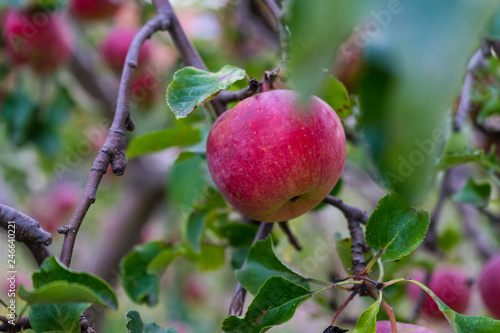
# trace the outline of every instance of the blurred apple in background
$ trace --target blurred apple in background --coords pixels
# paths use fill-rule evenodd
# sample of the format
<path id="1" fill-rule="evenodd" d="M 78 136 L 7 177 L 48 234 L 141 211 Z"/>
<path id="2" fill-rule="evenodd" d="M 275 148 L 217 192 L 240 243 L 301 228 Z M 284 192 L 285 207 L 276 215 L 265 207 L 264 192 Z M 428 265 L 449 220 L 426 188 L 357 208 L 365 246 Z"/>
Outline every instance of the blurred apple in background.
<path id="1" fill-rule="evenodd" d="M 468 306 L 471 294 L 471 285 L 466 275 L 460 269 L 449 267 L 439 267 L 432 274 L 430 282 L 427 286 L 446 304 L 452 309 L 460 314 L 464 314 Z M 434 301 L 430 296 L 426 295 L 426 298 L 422 307 L 422 312 L 428 319 L 444 320 L 445 318 Z M 417 301 L 422 290 L 419 286 L 412 283 L 408 287 L 410 296 L 413 301 Z M 421 270 L 415 273 L 412 278 L 424 284 L 425 272 Z"/>
<path id="2" fill-rule="evenodd" d="M 5 14 L 3 22 L 3 40 L 7 53 L 12 60 L 19 64 L 28 64 L 36 73 L 43 74 L 50 73 L 69 59 L 71 55 L 71 29 L 64 20 L 61 13 L 57 12 L 49 12 L 37 7 L 32 7 L 23 10 L 15 9 L 9 9 Z"/>
<path id="3" fill-rule="evenodd" d="M 86 21 L 99 20 L 109 18 L 113 16 L 119 9 L 123 2 L 119 0 L 71 0 L 69 4 L 69 9 L 72 15 L 77 19 Z"/>
<path id="4" fill-rule="evenodd" d="M 81 190 L 77 185 L 68 181 L 66 182 L 58 183 L 45 194 L 36 196 L 31 200 L 29 210 L 32 217 L 39 222 L 44 230 L 51 233 L 55 233 L 58 228 L 64 226 L 70 216 L 75 210 L 80 198 Z"/>
<path id="5" fill-rule="evenodd" d="M 128 51 L 133 39 L 139 30 L 135 28 L 125 27 L 117 27 L 110 31 L 108 35 L 103 40 L 100 47 L 101 53 L 107 65 L 115 71 L 121 73 L 123 69 Z M 137 71 L 139 72 L 141 67 L 150 59 L 152 50 L 151 49 L 150 41 L 146 41 L 143 45 L 139 53 Z"/>
<path id="6" fill-rule="evenodd" d="M 488 260 L 482 269 L 479 279 L 478 284 L 480 291 L 482 299 L 486 307 L 496 319 L 500 319 L 500 255 L 496 255 L 496 256 Z"/>

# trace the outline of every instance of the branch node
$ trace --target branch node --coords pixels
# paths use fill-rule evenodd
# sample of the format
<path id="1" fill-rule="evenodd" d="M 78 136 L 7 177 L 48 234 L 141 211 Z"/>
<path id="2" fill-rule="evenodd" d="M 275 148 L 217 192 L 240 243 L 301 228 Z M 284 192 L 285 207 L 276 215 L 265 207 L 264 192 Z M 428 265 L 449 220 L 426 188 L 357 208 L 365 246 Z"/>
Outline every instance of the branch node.
<path id="1" fill-rule="evenodd" d="M 125 126 L 126 130 L 131 132 L 135 130 L 135 123 L 129 114 L 126 119 L 125 122 Z"/>
<path id="2" fill-rule="evenodd" d="M 60 234 L 67 234 L 69 232 L 69 228 L 67 227 L 61 227 L 57 229 L 57 232 Z"/>

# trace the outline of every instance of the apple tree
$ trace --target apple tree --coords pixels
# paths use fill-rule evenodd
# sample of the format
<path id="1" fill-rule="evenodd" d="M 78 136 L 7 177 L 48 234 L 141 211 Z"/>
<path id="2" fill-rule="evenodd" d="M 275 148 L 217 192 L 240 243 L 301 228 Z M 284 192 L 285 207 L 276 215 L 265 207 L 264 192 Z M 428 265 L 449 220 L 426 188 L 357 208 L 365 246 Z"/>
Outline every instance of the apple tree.
<path id="1" fill-rule="evenodd" d="M 369 2 L 338 0 L 191 0 L 9 0 L 0 2 L 0 213 L 2 266 L 0 332 L 232 332 L 236 333 L 283 332 L 464 332 L 491 333 L 500 331 L 500 203 L 500 2 L 493 0 L 377 0 Z"/>

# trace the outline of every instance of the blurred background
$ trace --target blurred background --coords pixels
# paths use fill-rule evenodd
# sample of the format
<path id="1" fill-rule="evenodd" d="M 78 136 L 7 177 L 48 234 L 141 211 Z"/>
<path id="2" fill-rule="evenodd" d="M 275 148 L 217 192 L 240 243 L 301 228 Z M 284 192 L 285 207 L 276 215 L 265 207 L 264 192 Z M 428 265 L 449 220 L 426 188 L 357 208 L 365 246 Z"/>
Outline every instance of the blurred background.
<path id="1" fill-rule="evenodd" d="M 490 312 L 484 307 L 476 282 L 484 262 L 498 250 L 500 213 L 499 205 L 500 111 L 499 89 L 500 12 L 495 1 L 423 1 L 417 5 L 409 1 L 376 1 L 368 5 L 321 1 L 312 6 L 307 0 L 284 2 L 286 32 L 291 30 L 290 67 L 285 69 L 282 62 L 280 36 L 274 16 L 260 0 L 172 1 L 182 26 L 211 72 L 227 64 L 244 68 L 249 77 L 261 79 L 265 71 L 283 67 L 283 79 L 275 85 L 318 95 L 323 77 L 333 75 L 346 87 L 352 107 L 342 117 L 348 139 L 348 159 L 342 178 L 333 193 L 347 203 L 372 212 L 380 198 L 393 190 L 404 195 L 413 203 L 432 212 L 436 207 L 445 170 L 459 163 L 442 159 L 442 155 L 459 157 L 458 162 L 471 161 L 453 183 L 457 193 L 471 176 L 477 184 L 488 184 L 490 191 L 466 221 L 456 204 L 460 199 L 445 200 L 436 229 L 435 248 L 424 245 L 403 260 L 385 264 L 385 280 L 415 274 L 415 268 L 456 267 L 464 272 L 473 291 L 465 314 L 490 316 Z M 71 268 L 90 271 L 106 279 L 119 292 L 119 311 L 91 308 L 85 316 L 103 332 L 123 332 L 127 310 L 139 310 L 143 320 L 177 328 L 181 332 L 219 332 L 236 284 L 234 269 L 241 266 L 256 231 L 256 224 L 245 220 L 221 199 L 210 178 L 204 158 L 204 142 L 210 125 L 201 109 L 177 121 L 165 102 L 165 93 L 175 71 L 184 65 L 167 32 L 158 32 L 143 46 L 132 85 L 131 112 L 137 127 L 126 140 L 169 128 L 196 129 L 195 145 L 172 148 L 130 159 L 124 176 L 118 178 L 108 169 L 77 239 Z M 67 223 L 81 196 L 93 160 L 104 143 L 115 107 L 119 81 L 127 49 L 139 28 L 156 13 L 148 1 L 53 1 L 0 1 L 0 201 L 30 215 L 55 236 L 50 251 L 58 256 L 63 238 L 56 231 Z M 333 207 L 322 206 L 289 223 L 303 250 L 297 251 L 280 228 L 272 233 L 277 253 L 304 275 L 330 281 L 348 275 L 349 233 L 343 215 Z M 193 251 L 175 260 L 161 278 L 158 302 L 134 303 L 121 286 L 119 263 L 135 246 L 156 240 L 172 245 L 192 244 L 193 211 L 202 211 L 203 232 L 194 240 Z M 276 332 L 321 332 L 347 296 L 346 291 L 336 290 L 321 294 L 300 307 L 291 321 L 272 329 Z M 473 106 L 459 133 L 452 132 L 452 122 L 458 110 L 468 62 L 478 49 L 483 52 L 479 67 L 475 67 L 470 99 Z M 408 321 L 416 302 L 405 286 L 398 284 L 384 294 L 399 320 Z M 29 252 L 18 245 L 19 282 L 31 288 L 31 274 L 37 267 Z M 340 316 L 340 325 L 353 327 L 360 313 L 371 304 L 371 300 L 356 298 Z M 440 332 L 453 332 L 445 321 L 420 316 L 416 322 Z M 478 251 L 478 234 L 486 242 L 487 251 Z M 232 90 L 242 89 L 248 84 L 244 79 L 233 85 Z M 0 247 L 0 256 L 5 256 L 6 247 Z M 387 319 L 381 310 L 379 319 Z"/>

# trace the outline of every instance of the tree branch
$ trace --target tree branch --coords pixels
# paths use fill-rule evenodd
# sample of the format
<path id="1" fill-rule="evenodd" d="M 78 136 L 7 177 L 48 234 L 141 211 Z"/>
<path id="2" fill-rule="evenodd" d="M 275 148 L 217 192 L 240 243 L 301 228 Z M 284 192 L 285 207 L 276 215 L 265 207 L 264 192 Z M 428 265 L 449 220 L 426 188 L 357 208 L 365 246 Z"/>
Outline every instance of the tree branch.
<path id="1" fill-rule="evenodd" d="M 348 220 L 352 219 L 361 223 L 364 224 L 368 221 L 369 215 L 363 210 L 357 207 L 351 206 L 344 204 L 342 200 L 337 198 L 330 195 L 327 195 L 323 201 L 323 202 L 331 205 L 337 208 L 342 211 L 342 212 Z"/>
<path id="2" fill-rule="evenodd" d="M 471 98 L 474 90 L 475 74 L 476 71 L 485 65 L 487 55 L 484 54 L 483 48 L 479 48 L 473 55 L 470 60 L 467 69 L 467 73 L 465 79 L 464 84 L 461 91 L 460 103 L 458 108 L 457 113 L 453 122 L 453 131 L 460 131 L 465 120 L 471 109 Z"/>
<path id="3" fill-rule="evenodd" d="M 217 96 L 217 100 L 224 104 L 228 104 L 228 103 L 236 101 L 240 101 L 249 97 L 256 93 L 260 87 L 260 83 L 255 79 L 253 78 L 248 81 L 248 87 L 244 88 L 239 91 L 223 91 Z"/>
<path id="4" fill-rule="evenodd" d="M 0 227 L 6 230 L 9 230 L 9 221 L 15 221 L 15 237 L 16 241 L 24 243 L 29 249 L 38 265 L 42 264 L 44 260 L 51 255 L 46 247 L 52 243 L 52 235 L 43 229 L 37 221 L 30 217 L 18 211 L 11 207 L 0 204 Z"/>
<path id="5" fill-rule="evenodd" d="M 99 152 L 92 166 L 83 195 L 76 209 L 67 226 L 58 229 L 59 232 L 65 234 L 60 258 L 61 262 L 67 266 L 70 266 L 74 246 L 78 231 L 89 208 L 95 201 L 96 192 L 103 176 L 106 172 L 108 166 L 111 162 L 113 172 L 117 175 L 121 175 L 125 172 L 126 163 L 125 150 L 126 146 L 125 135 L 125 130 L 133 130 L 134 126 L 129 109 L 131 81 L 137 64 L 138 56 L 140 50 L 144 42 L 155 32 L 161 30 L 166 30 L 169 26 L 169 17 L 160 12 L 156 17 L 147 22 L 141 29 L 134 38 L 127 54 L 119 89 L 117 105 L 115 115 L 107 138 L 103 147 Z"/>
<path id="6" fill-rule="evenodd" d="M 246 294 L 246 291 L 238 281 L 230 306 L 229 311 L 229 315 L 233 315 L 240 316 L 243 311 L 243 307 Z M 255 237 L 252 244 L 255 244 L 256 241 L 261 240 L 267 238 L 270 234 L 275 223 L 269 223 L 261 222 L 259 228 Z M 244 269 L 246 265 L 246 259 L 241 268 Z"/>
<path id="7" fill-rule="evenodd" d="M 279 226 L 284 232 L 287 236 L 290 243 L 296 250 L 301 251 L 302 249 L 302 247 L 298 241 L 298 240 L 291 230 L 287 221 L 283 221 L 285 222 L 279 222 L 278 224 Z"/>

